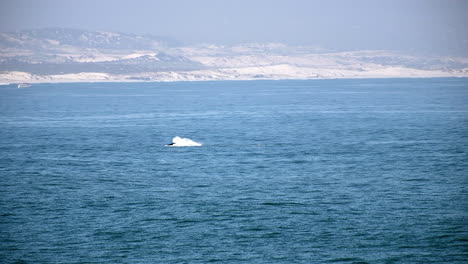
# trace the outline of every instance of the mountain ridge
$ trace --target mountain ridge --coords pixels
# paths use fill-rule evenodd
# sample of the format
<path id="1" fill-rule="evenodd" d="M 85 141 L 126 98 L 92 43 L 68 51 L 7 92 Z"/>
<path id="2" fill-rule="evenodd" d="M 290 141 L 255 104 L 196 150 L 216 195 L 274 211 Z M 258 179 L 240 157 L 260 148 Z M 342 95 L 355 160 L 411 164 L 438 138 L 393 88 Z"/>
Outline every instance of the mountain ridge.
<path id="1" fill-rule="evenodd" d="M 468 58 L 461 57 L 419 56 L 392 51 L 379 50 L 361 51 L 334 51 L 312 46 L 292 46 L 281 43 L 247 43 L 235 45 L 204 44 L 184 45 L 176 41 L 163 37 L 112 32 L 59 28 L 47 28 L 4 33 L 0 33 L 0 83 L 27 81 L 31 82 L 56 81 L 90 81 L 89 76 L 100 76 L 97 81 L 120 81 L 131 80 L 154 81 L 187 80 L 283 79 L 346 78 L 390 77 L 446 77 L 451 76 L 468 77 Z"/>

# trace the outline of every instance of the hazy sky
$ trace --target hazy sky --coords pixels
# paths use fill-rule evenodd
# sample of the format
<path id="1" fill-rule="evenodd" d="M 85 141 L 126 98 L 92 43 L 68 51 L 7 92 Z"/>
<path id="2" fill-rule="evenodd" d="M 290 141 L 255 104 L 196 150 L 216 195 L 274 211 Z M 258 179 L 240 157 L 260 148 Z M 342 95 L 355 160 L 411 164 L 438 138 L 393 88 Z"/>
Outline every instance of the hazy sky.
<path id="1" fill-rule="evenodd" d="M 292 44 L 303 44 L 335 49 L 388 49 L 468 55 L 468 0 L 271 0 L 94 0 L 0 0 L 0 31 L 47 27 L 66 27 L 132 33 L 145 33 L 172 37 L 186 43 L 201 42 L 226 43 L 255 42 L 282 42 Z"/>

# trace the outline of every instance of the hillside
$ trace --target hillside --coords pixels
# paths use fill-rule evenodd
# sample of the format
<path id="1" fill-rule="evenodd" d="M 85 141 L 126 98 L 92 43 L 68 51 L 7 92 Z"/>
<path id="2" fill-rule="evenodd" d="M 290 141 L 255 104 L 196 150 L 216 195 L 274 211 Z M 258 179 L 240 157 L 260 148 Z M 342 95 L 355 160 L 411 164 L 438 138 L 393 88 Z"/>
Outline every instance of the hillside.
<path id="1" fill-rule="evenodd" d="M 0 33 L 0 83 L 31 82 L 106 81 L 155 81 L 275 79 L 351 78 L 406 77 L 431 77 L 468 76 L 468 58 L 452 57 L 422 57 L 390 51 L 332 51 L 316 47 L 298 46 L 290 46 L 279 43 L 252 43 L 237 45 L 215 45 L 211 44 L 183 45 L 171 39 L 154 36 L 147 36 L 110 32 L 100 32 L 75 29 L 51 28 L 47 29 Z"/>

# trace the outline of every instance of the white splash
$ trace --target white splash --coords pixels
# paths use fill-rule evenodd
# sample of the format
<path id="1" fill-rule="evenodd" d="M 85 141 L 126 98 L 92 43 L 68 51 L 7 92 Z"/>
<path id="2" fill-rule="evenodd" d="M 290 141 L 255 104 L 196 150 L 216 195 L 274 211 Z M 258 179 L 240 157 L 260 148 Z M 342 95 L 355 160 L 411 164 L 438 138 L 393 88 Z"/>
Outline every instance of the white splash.
<path id="1" fill-rule="evenodd" d="M 202 146 L 202 144 L 187 138 L 182 138 L 177 136 L 172 139 L 172 143 L 171 144 L 167 144 L 166 146 L 177 147 L 183 147 L 198 146 Z"/>

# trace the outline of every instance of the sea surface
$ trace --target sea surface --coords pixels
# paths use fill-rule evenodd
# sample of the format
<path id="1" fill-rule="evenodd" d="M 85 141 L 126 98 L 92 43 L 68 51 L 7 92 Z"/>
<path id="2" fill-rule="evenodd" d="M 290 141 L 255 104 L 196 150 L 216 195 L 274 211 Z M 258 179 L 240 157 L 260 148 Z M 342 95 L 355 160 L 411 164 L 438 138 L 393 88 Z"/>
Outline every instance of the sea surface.
<path id="1" fill-rule="evenodd" d="M 264 263 L 468 263 L 468 78 L 436 78 L 432 79 L 398 79 L 190 82 L 160 83 L 104 83 L 36 84 L 29 88 L 19 89 L 13 86 L 0 86 L 0 263 Z M 165 147 L 176 135 L 204 144 L 200 147 Z"/>

